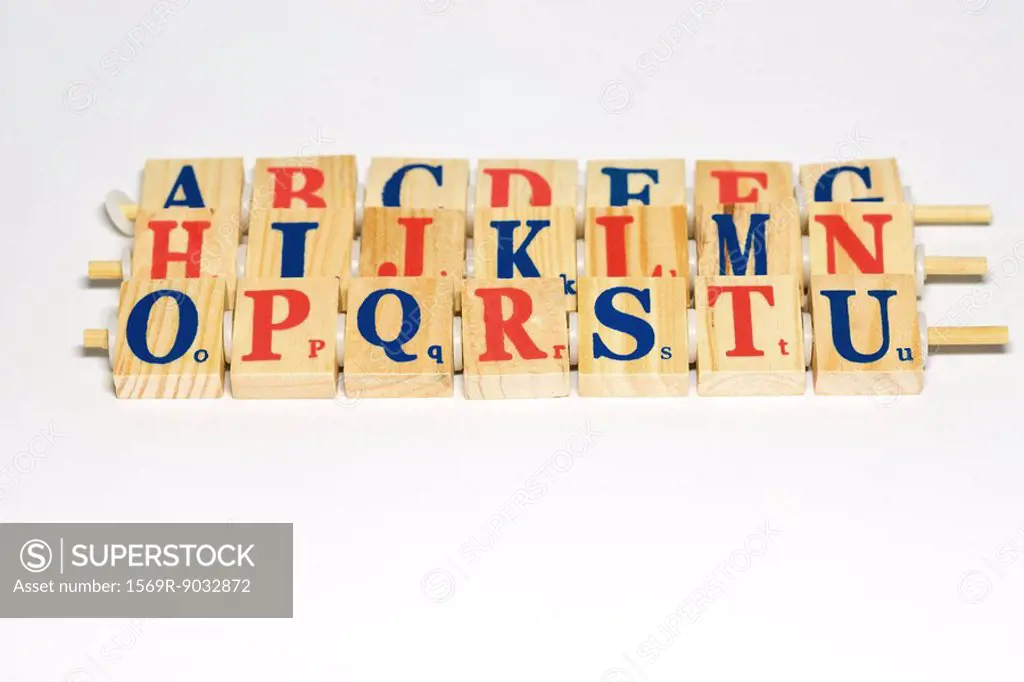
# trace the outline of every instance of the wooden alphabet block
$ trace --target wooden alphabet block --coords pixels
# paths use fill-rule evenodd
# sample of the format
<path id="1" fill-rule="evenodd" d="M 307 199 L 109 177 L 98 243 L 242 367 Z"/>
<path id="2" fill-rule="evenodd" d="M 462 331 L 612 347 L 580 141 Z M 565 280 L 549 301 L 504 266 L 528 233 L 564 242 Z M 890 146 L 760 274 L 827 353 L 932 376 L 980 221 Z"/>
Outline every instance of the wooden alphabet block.
<path id="1" fill-rule="evenodd" d="M 365 210 L 361 241 L 359 272 L 360 277 L 389 276 L 453 278 L 458 279 L 464 277 L 466 238 L 465 215 L 464 211 L 448 210 L 369 207 Z"/>
<path id="2" fill-rule="evenodd" d="M 673 207 L 686 205 L 685 162 L 681 159 L 650 159 L 646 160 L 592 160 L 587 163 L 586 178 L 586 208 L 640 206 L 654 206 Z"/>
<path id="3" fill-rule="evenodd" d="M 751 396 L 798 395 L 805 392 L 806 370 L 799 282 L 797 277 L 787 275 L 738 277 L 698 277 L 694 295 L 698 340 L 697 362 L 698 394 L 702 396 Z"/>
<path id="4" fill-rule="evenodd" d="M 577 261 L 575 211 L 568 207 L 540 208 L 519 208 L 500 209 L 477 208 L 474 220 L 474 249 L 475 277 L 483 279 L 516 280 L 542 277 L 561 278 L 566 309 L 574 311 L 576 302 Z"/>
<path id="5" fill-rule="evenodd" d="M 695 173 L 694 204 L 702 206 L 727 206 L 739 204 L 771 204 L 784 202 L 794 198 L 793 166 L 788 162 L 766 161 L 697 160 Z"/>
<path id="6" fill-rule="evenodd" d="M 245 180 L 243 160 L 239 158 L 210 158 L 206 159 L 163 159 L 147 160 L 144 168 L 142 189 L 139 204 L 139 213 L 153 214 L 168 209 L 206 209 L 217 212 L 227 212 L 238 222 L 240 215 L 243 188 Z"/>
<path id="7" fill-rule="evenodd" d="M 689 392 L 689 362 L 687 313 L 688 301 L 687 281 L 683 278 L 584 278 L 579 281 L 579 395 L 584 396 L 684 396 Z"/>
<path id="8" fill-rule="evenodd" d="M 881 202 L 850 202 L 846 203 L 813 203 L 808 205 L 808 222 L 811 275 L 850 274 L 898 274 L 915 275 L 916 270 L 913 215 L 911 207 L 904 203 Z"/>
<path id="9" fill-rule="evenodd" d="M 453 395 L 453 293 L 451 280 L 425 277 L 362 277 L 351 280 L 345 337 L 344 372 L 345 392 L 351 398 L 388 397 L 444 397 Z"/>
<path id="10" fill-rule="evenodd" d="M 215 212 L 210 209 L 189 209 L 175 208 L 159 210 L 153 213 L 140 213 L 137 219 L 133 239 L 132 272 L 126 277 L 158 280 L 184 278 L 215 277 L 224 281 L 227 298 L 226 304 L 229 308 L 234 302 L 239 234 L 238 217 L 226 211 Z"/>
<path id="11" fill-rule="evenodd" d="M 354 210 L 356 203 L 357 175 L 355 157 L 348 155 L 314 156 L 286 158 L 261 158 L 256 161 L 253 178 L 251 216 L 263 211 L 282 209 L 336 211 L 346 209 Z"/>
<path id="12" fill-rule="evenodd" d="M 231 391 L 234 398 L 332 398 L 336 395 L 338 369 L 336 351 L 339 302 L 339 287 L 337 278 L 332 277 L 304 278 L 244 278 L 239 283 L 234 318 L 231 354 Z"/>
<path id="13" fill-rule="evenodd" d="M 924 378 L 921 342 L 914 277 L 907 275 L 827 275 L 811 277 L 810 296 L 814 343 L 813 368 L 815 393 L 823 395 L 890 395 L 917 394 L 921 392 Z"/>
<path id="14" fill-rule="evenodd" d="M 904 201 L 904 194 L 895 158 L 888 158 L 808 164 L 800 167 L 800 181 L 806 203 L 820 202 L 882 201 L 899 202 Z"/>
<path id="15" fill-rule="evenodd" d="M 216 278 L 150 280 L 142 278 L 134 278 L 121 283 L 113 376 L 117 398 L 216 398 L 223 394 L 225 363 L 223 337 L 223 322 L 226 295 L 224 280 Z"/>
<path id="16" fill-rule="evenodd" d="M 453 302 L 457 313 L 461 307 L 461 289 L 465 271 L 466 241 L 466 219 L 464 211 L 453 210 L 367 207 L 365 211 L 362 230 L 359 269 L 359 277 L 386 277 L 391 276 L 448 278 L 454 289 Z"/>
<path id="17" fill-rule="evenodd" d="M 623 207 L 587 208 L 584 229 L 586 253 L 586 275 L 593 277 L 669 277 L 690 278 L 686 210 L 685 205 L 673 206 L 645 206 L 632 205 Z"/>
<path id="18" fill-rule="evenodd" d="M 578 166 L 576 160 L 480 160 L 478 165 L 475 204 L 477 213 L 482 208 L 570 207 L 575 210 L 577 203 Z"/>
<path id="19" fill-rule="evenodd" d="M 707 213 L 722 213 L 722 208 L 746 204 L 766 204 L 779 206 L 779 212 L 785 211 L 799 217 L 799 207 L 796 201 L 792 165 L 785 162 L 701 160 L 696 163 L 694 198 L 695 237 L 700 241 L 702 228 L 708 221 Z"/>
<path id="20" fill-rule="evenodd" d="M 465 212 L 467 208 L 469 175 L 469 162 L 464 159 L 426 159 L 382 158 L 378 157 L 371 160 L 365 198 L 365 208 L 441 209 Z"/>
<path id="21" fill-rule="evenodd" d="M 351 269 L 351 253 L 354 236 L 354 207 L 333 210 L 300 208 L 259 210 L 252 213 L 250 219 L 248 245 L 246 255 L 246 275 L 250 277 L 287 278 L 312 277 L 335 277 L 348 281 Z"/>
<path id="22" fill-rule="evenodd" d="M 568 324 L 562 282 L 556 278 L 506 280 L 466 280 L 463 294 L 462 319 L 464 363 L 464 377 L 466 397 L 472 399 L 539 398 L 568 396 L 570 390 Z"/>
<path id="23" fill-rule="evenodd" d="M 697 241 L 698 269 L 701 276 L 755 276 L 790 275 L 796 277 L 802 294 L 803 270 L 803 258 L 800 216 L 778 205 L 766 204 L 738 204 L 731 206 L 721 206 L 705 212 Z"/>

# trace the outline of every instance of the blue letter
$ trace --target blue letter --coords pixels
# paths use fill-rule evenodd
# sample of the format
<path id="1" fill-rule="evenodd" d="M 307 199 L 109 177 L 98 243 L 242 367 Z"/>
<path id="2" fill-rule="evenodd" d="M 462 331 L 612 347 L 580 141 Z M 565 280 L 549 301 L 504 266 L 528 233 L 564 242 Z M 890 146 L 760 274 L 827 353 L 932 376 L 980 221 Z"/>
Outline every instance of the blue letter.
<path id="1" fill-rule="evenodd" d="M 864 183 L 867 189 L 871 189 L 871 176 L 869 167 L 842 166 L 840 167 L 832 168 L 821 175 L 816 184 L 814 194 L 814 202 L 831 202 L 833 194 L 833 184 L 837 175 L 843 172 L 851 172 L 857 175 Z M 880 197 L 874 198 L 855 198 L 851 201 L 872 202 L 879 202 L 884 200 Z"/>
<path id="2" fill-rule="evenodd" d="M 171 363 L 183 356 L 194 342 L 198 332 L 198 311 L 192 299 L 182 292 L 165 289 L 161 289 L 148 294 L 137 302 L 128 317 L 125 336 L 129 348 L 138 359 L 145 363 L 160 365 Z M 165 297 L 171 297 L 177 302 L 179 323 L 178 330 L 171 348 L 166 355 L 159 357 L 153 355 L 148 346 L 147 334 L 148 324 L 152 308 L 157 301 Z"/>
<path id="3" fill-rule="evenodd" d="M 402 345 L 409 341 L 417 334 L 420 327 L 421 313 L 420 307 L 413 296 L 405 291 L 390 288 L 377 290 L 368 295 L 357 312 L 357 328 L 366 341 L 382 348 L 389 359 L 399 363 L 410 362 L 416 359 L 418 355 L 406 353 Z M 386 295 L 393 295 L 398 298 L 402 308 L 402 325 L 397 337 L 389 341 L 381 339 L 376 326 L 376 313 L 379 302 Z"/>
<path id="4" fill-rule="evenodd" d="M 754 275 L 767 275 L 767 252 L 765 234 L 766 223 L 771 218 L 769 214 L 751 213 L 751 221 L 743 250 L 740 249 L 736 226 L 732 214 L 717 214 L 712 216 L 718 228 L 719 254 L 719 275 L 727 276 L 726 258 L 731 265 L 732 273 L 737 276 L 745 276 L 752 246 L 754 250 Z"/>
<path id="5" fill-rule="evenodd" d="M 303 277 L 306 239 L 307 232 L 318 228 L 320 224 L 313 222 L 300 222 L 292 223 L 276 222 L 271 224 L 271 229 L 280 231 L 282 235 L 281 268 L 281 278 Z"/>
<path id="6" fill-rule="evenodd" d="M 649 190 L 651 185 L 645 185 L 641 192 L 633 193 L 628 192 L 629 175 L 633 173 L 645 175 L 657 184 L 659 175 L 657 169 L 634 169 L 605 167 L 601 169 L 601 173 L 609 176 L 610 190 L 610 206 L 626 206 L 630 199 L 637 199 L 644 205 L 650 205 Z"/>
<path id="7" fill-rule="evenodd" d="M 828 299 L 830 307 L 832 326 L 832 341 L 836 350 L 842 358 L 850 362 L 865 364 L 877 361 L 887 354 L 890 343 L 890 329 L 888 311 L 888 303 L 890 298 L 896 295 L 896 290 L 869 290 L 866 294 L 878 300 L 880 312 L 882 341 L 878 350 L 870 354 L 861 354 L 853 347 L 849 309 L 849 299 L 856 293 L 852 290 L 824 290 L 819 293 Z"/>
<path id="8" fill-rule="evenodd" d="M 443 364 L 443 351 L 441 345 L 433 345 L 427 348 L 427 355 L 432 359 L 438 364 Z"/>
<path id="9" fill-rule="evenodd" d="M 497 256 L 497 278 L 502 279 L 509 279 L 513 277 L 517 268 L 524 277 L 540 277 L 539 271 L 527 252 L 527 248 L 540 231 L 550 225 L 550 220 L 527 220 L 526 224 L 530 231 L 518 248 L 514 248 L 514 232 L 522 223 L 516 219 L 508 221 L 491 221 L 491 225 L 498 233 Z"/>
<path id="10" fill-rule="evenodd" d="M 605 357 L 621 361 L 631 361 L 645 357 L 653 348 L 655 340 L 654 328 L 644 319 L 615 309 L 612 304 L 616 294 L 629 294 L 636 298 L 645 312 L 651 313 L 650 289 L 641 290 L 629 287 L 621 286 L 610 288 L 602 292 L 596 300 L 594 308 L 597 321 L 610 329 L 624 333 L 634 338 L 636 342 L 636 349 L 630 354 L 620 354 L 613 351 L 602 341 L 598 333 L 593 333 L 594 360 Z"/>
<path id="11" fill-rule="evenodd" d="M 199 189 L 193 165 L 184 165 L 181 169 L 169 194 L 163 208 L 169 208 L 173 206 L 181 206 L 191 208 L 205 208 L 204 201 Z M 174 198 L 180 189 L 184 196 L 180 199 Z"/>
<path id="12" fill-rule="evenodd" d="M 439 165 L 437 166 L 432 166 L 425 164 L 409 164 L 398 169 L 386 182 L 383 188 L 382 195 L 382 205 L 385 207 L 398 207 L 401 205 L 400 198 L 400 194 L 402 182 L 407 172 L 416 169 L 421 169 L 429 171 L 439 187 L 443 184 L 443 167 Z"/>

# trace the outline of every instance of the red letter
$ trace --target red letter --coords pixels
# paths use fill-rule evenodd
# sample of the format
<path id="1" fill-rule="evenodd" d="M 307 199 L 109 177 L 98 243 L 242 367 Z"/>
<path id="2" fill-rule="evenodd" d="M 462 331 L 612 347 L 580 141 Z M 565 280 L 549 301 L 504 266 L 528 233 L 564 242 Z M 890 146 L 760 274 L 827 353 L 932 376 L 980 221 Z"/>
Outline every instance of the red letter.
<path id="1" fill-rule="evenodd" d="M 326 341 L 321 339 L 309 339 L 310 349 L 310 353 L 309 358 L 314 358 L 318 357 L 318 353 L 322 350 L 326 348 Z"/>
<path id="2" fill-rule="evenodd" d="M 529 294 L 522 289 L 507 288 L 476 289 L 475 295 L 483 300 L 486 351 L 478 357 L 481 362 L 512 360 L 513 356 L 505 347 L 505 338 L 511 341 L 522 359 L 541 359 L 549 356 L 540 350 L 523 327 L 532 314 L 533 304 Z M 512 302 L 512 313 L 506 321 L 502 315 L 502 303 L 504 297 Z"/>
<path id="3" fill-rule="evenodd" d="M 595 222 L 605 228 L 606 263 L 607 271 L 605 277 L 625 277 L 627 272 L 625 234 L 625 227 L 634 221 L 633 216 L 625 215 L 596 217 Z"/>
<path id="4" fill-rule="evenodd" d="M 483 169 L 483 172 L 489 175 L 492 181 L 491 200 L 491 207 L 502 208 L 509 206 L 510 179 L 513 174 L 522 176 L 529 182 L 531 193 L 530 206 L 550 206 L 552 201 L 550 184 L 538 173 L 532 170 L 517 168 L 500 168 L 498 169 Z"/>
<path id="5" fill-rule="evenodd" d="M 865 221 L 874 228 L 874 256 L 869 252 L 866 245 L 859 239 L 841 215 L 815 215 L 816 221 L 824 227 L 827 247 L 827 273 L 836 274 L 836 245 L 837 241 L 862 274 L 882 274 L 884 270 L 883 227 L 893 219 L 893 215 L 863 215 Z"/>
<path id="6" fill-rule="evenodd" d="M 273 167 L 266 170 L 274 176 L 273 203 L 273 208 L 292 208 L 292 200 L 301 199 L 308 208 L 326 208 L 326 201 L 316 193 L 323 187 L 325 181 L 323 171 L 317 168 L 309 167 Z M 294 177 L 300 173 L 304 178 L 302 188 L 294 188 Z"/>
<path id="7" fill-rule="evenodd" d="M 417 218 L 413 217 L 399 217 L 396 222 L 406 229 L 403 276 L 417 277 L 423 274 L 424 255 L 425 227 L 433 223 L 433 219 L 428 217 Z M 397 276 L 398 272 L 396 265 L 391 262 L 385 262 L 380 264 L 377 272 L 378 276 Z"/>
<path id="8" fill-rule="evenodd" d="M 756 292 L 762 295 L 770 306 L 774 306 L 774 290 L 772 286 L 709 286 L 708 291 L 708 306 L 712 308 L 723 293 L 731 293 L 735 343 L 735 348 L 726 352 L 726 357 L 762 357 L 765 353 L 754 346 L 752 324 L 752 317 L 751 294 Z"/>
<path id="9" fill-rule="evenodd" d="M 154 220 L 147 223 L 154 236 L 150 277 L 154 279 L 165 279 L 168 275 L 168 262 L 173 261 L 180 261 L 185 262 L 186 278 L 196 278 L 201 276 L 200 270 L 203 232 L 211 226 L 210 221 L 182 221 L 181 226 L 188 234 L 186 252 L 170 252 L 170 232 L 179 225 L 176 221 Z"/>
<path id="10" fill-rule="evenodd" d="M 282 356 L 272 351 L 272 331 L 290 329 L 307 319 L 310 311 L 310 301 L 306 294 L 297 290 L 280 289 L 276 290 L 246 291 L 245 295 L 253 300 L 252 340 L 251 351 L 242 357 L 241 361 L 280 360 Z M 273 323 L 274 298 L 278 296 L 285 298 L 287 302 L 287 312 L 284 320 L 277 323 Z"/>
<path id="11" fill-rule="evenodd" d="M 758 201 L 759 193 L 757 187 L 753 188 L 744 196 L 739 196 L 739 182 L 740 178 L 752 179 L 763 189 L 768 190 L 768 177 L 766 172 L 731 170 L 717 170 L 711 172 L 711 176 L 719 181 L 719 203 L 727 205 L 741 203 L 754 203 Z"/>

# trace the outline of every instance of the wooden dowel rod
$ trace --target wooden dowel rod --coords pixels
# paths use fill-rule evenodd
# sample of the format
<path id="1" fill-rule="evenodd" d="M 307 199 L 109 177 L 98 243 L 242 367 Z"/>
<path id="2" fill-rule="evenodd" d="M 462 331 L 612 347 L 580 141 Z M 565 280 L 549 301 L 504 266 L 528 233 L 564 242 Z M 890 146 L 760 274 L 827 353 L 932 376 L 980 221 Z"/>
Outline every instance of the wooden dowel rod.
<path id="1" fill-rule="evenodd" d="M 969 346 L 980 345 L 985 346 L 1004 345 L 1009 342 L 1008 326 L 976 326 L 974 327 L 928 327 L 928 347 L 955 346 Z"/>
<path id="2" fill-rule="evenodd" d="M 109 338 L 107 329 L 85 329 L 83 335 L 83 346 L 87 349 L 108 349 Z"/>
<path id="3" fill-rule="evenodd" d="M 988 269 L 987 257 L 944 257 L 926 256 L 924 260 L 924 267 L 926 276 L 973 276 L 977 277 L 984 276 Z"/>
<path id="4" fill-rule="evenodd" d="M 992 211 L 989 205 L 916 205 L 913 209 L 914 223 L 920 225 L 977 225 L 990 224 L 992 220 Z"/>
<path id="5" fill-rule="evenodd" d="M 121 261 L 89 261 L 88 266 L 88 278 L 91 280 L 122 280 L 124 275 Z"/>
<path id="6" fill-rule="evenodd" d="M 127 220 L 131 221 L 135 221 L 138 215 L 138 205 L 134 204 L 122 204 L 121 207 L 122 212 Z"/>

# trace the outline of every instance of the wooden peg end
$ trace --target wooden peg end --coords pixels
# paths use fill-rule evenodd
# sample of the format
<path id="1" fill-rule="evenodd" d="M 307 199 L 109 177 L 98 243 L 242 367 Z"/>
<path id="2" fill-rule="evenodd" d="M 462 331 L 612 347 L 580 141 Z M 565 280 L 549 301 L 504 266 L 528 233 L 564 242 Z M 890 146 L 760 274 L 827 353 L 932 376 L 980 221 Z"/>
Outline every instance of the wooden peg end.
<path id="1" fill-rule="evenodd" d="M 124 275 L 121 261 L 89 261 L 88 266 L 88 278 L 91 280 L 122 280 Z"/>
<path id="2" fill-rule="evenodd" d="M 1009 337 L 1008 326 L 967 326 L 965 327 L 928 327 L 928 347 L 977 346 L 989 346 L 1004 345 L 1009 343 Z"/>
<path id="3" fill-rule="evenodd" d="M 986 225 L 992 223 L 992 211 L 989 205 L 951 205 L 947 206 L 933 205 L 918 205 L 913 208 L 914 223 L 920 225 Z"/>
<path id="4" fill-rule="evenodd" d="M 109 338 L 107 329 L 86 329 L 83 334 L 83 346 L 87 349 L 101 349 L 108 350 Z"/>
<path id="5" fill-rule="evenodd" d="M 120 207 L 125 218 L 130 221 L 134 222 L 138 215 L 138 204 L 124 204 Z"/>
<path id="6" fill-rule="evenodd" d="M 988 270 L 988 262 L 986 257 L 936 257 L 926 256 L 924 260 L 925 276 L 983 277 Z"/>

